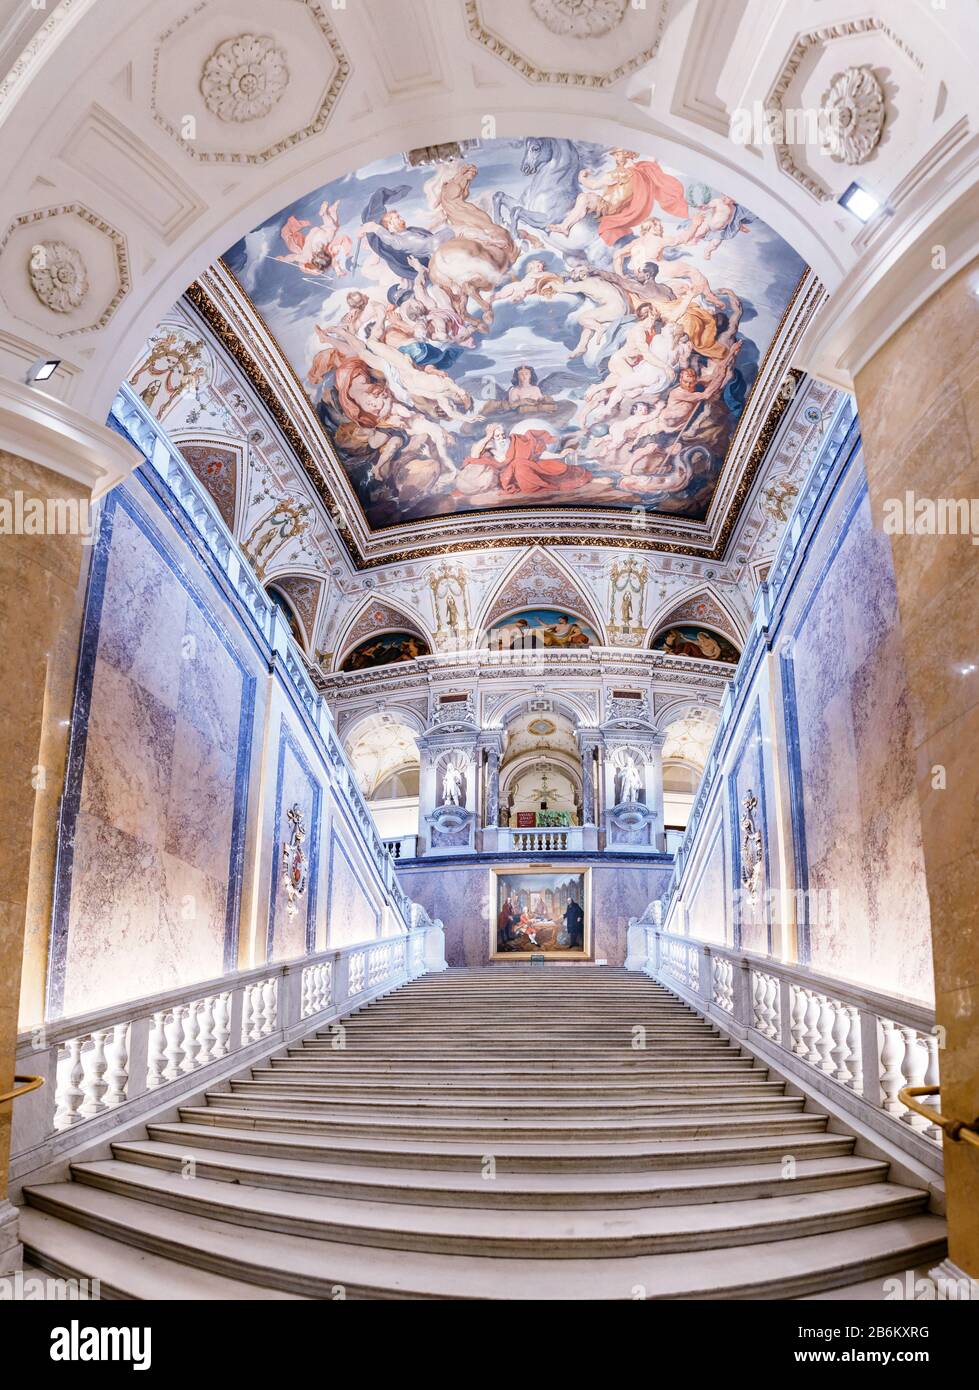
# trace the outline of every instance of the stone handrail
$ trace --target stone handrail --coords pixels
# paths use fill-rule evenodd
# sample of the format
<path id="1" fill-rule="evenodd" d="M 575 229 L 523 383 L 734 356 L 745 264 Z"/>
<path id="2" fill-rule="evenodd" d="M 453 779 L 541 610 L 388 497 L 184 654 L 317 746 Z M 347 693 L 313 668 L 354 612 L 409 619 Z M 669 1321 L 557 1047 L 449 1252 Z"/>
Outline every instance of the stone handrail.
<path id="1" fill-rule="evenodd" d="M 215 1083 L 321 1025 L 422 974 L 445 969 L 443 925 L 408 900 L 409 930 L 400 934 L 322 951 L 281 963 L 272 963 L 57 1021 L 19 1036 L 16 1067 L 44 1077 L 45 1085 L 25 1097 L 14 1115 L 10 1177 L 17 1180 L 66 1156 L 81 1140 L 86 1143 Z"/>
<path id="2" fill-rule="evenodd" d="M 666 932 L 654 920 L 659 913 L 651 910 L 630 922 L 627 968 L 640 970 L 663 983 L 724 1028 L 806 1087 L 836 1101 L 937 1170 L 940 1166 L 941 1130 L 903 1105 L 897 1095 L 904 1086 L 938 1083 L 941 1035 L 930 1007 L 880 993 L 787 963 Z"/>

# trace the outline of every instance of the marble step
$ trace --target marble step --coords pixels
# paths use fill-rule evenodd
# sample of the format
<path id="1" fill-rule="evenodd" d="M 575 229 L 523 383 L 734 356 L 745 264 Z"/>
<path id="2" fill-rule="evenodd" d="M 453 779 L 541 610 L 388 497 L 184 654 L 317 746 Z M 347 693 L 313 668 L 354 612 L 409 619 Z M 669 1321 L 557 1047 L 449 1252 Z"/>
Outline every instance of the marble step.
<path id="1" fill-rule="evenodd" d="M 854 1189 L 780 1195 L 776 1178 L 764 1198 L 629 1209 L 561 1211 L 526 1209 L 514 1221 L 499 1212 L 473 1208 L 447 1208 L 399 1203 L 372 1203 L 338 1197 L 254 1187 L 154 1170 L 112 1159 L 70 1165 L 75 1183 L 210 1219 L 231 1222 L 251 1229 L 393 1250 L 465 1254 L 482 1257 L 602 1259 L 715 1248 L 793 1238 L 911 1216 L 924 1209 L 928 1194 L 885 1182 Z"/>
<path id="2" fill-rule="evenodd" d="M 59 1183 L 30 1189 L 29 1201 L 37 1209 L 163 1257 L 261 1286 L 323 1299 L 334 1299 L 340 1287 L 347 1297 L 552 1300 L 768 1298 L 794 1297 L 942 1258 L 945 1249 L 944 1224 L 936 1217 L 914 1214 L 831 1233 L 722 1248 L 602 1259 L 488 1257 L 400 1250 L 308 1238 L 269 1230 L 255 1231 L 253 1239 L 243 1241 L 240 1226 L 75 1183 Z"/>
<path id="3" fill-rule="evenodd" d="M 321 1194 L 369 1201 L 507 1209 L 625 1208 L 741 1200 L 767 1196 L 777 1184 L 779 1194 L 862 1186 L 886 1180 L 887 1163 L 860 1157 L 798 1159 L 791 1177 L 785 1177 L 781 1155 L 767 1163 L 745 1163 L 650 1172 L 495 1173 L 488 1181 L 480 1164 L 461 1171 L 365 1166 L 195 1147 L 191 1155 L 179 1132 L 171 1132 L 173 1143 L 155 1139 L 112 1143 L 113 1155 L 118 1161 L 183 1173 L 192 1156 L 194 1176 L 246 1185 Z"/>
<path id="4" fill-rule="evenodd" d="M 363 1096 L 337 1095 L 313 1084 L 241 1079 L 230 1081 L 230 1092 L 207 1093 L 218 1096 L 222 1104 L 293 1106 L 302 1101 L 325 1115 L 370 1117 L 375 1112 L 382 1115 L 410 1114 L 468 1118 L 498 1117 L 559 1117 L 606 1120 L 640 1118 L 677 1112 L 687 1114 L 735 1111 L 746 1112 L 802 1108 L 802 1098 L 784 1096 L 784 1083 L 764 1083 L 765 1089 L 755 1086 L 736 1094 L 708 1088 L 692 1097 L 686 1087 L 673 1095 L 629 1097 L 566 1097 L 477 1095 L 473 1096 L 412 1092 Z"/>
<path id="5" fill-rule="evenodd" d="M 794 1111 L 786 1100 L 776 1113 L 717 1114 L 709 1111 L 700 1117 L 670 1115 L 633 1120 L 621 1119 L 611 1124 L 601 1120 L 545 1120 L 451 1119 L 434 1116 L 418 1119 L 379 1116 L 376 1110 L 361 1118 L 310 1113 L 308 1101 L 302 1110 L 285 1110 L 240 1098 L 245 1103 L 237 1105 L 233 1096 L 221 1095 L 205 1106 L 180 1108 L 180 1116 L 190 1122 L 223 1124 L 232 1116 L 241 1127 L 280 1129 L 287 1132 L 324 1133 L 399 1138 L 479 1139 L 494 1147 L 507 1136 L 532 1141 L 602 1141 L 623 1142 L 630 1139 L 665 1139 L 722 1134 L 749 1134 L 817 1132 L 825 1127 L 826 1116 L 801 1112 L 801 1100 Z"/>
<path id="6" fill-rule="evenodd" d="M 785 1082 L 768 1080 L 764 1071 L 737 1072 L 706 1077 L 696 1074 L 680 1079 L 669 1079 L 664 1075 L 656 1079 L 637 1081 L 620 1081 L 609 1078 L 596 1078 L 590 1081 L 571 1080 L 552 1083 L 488 1075 L 481 1082 L 470 1078 L 446 1077 L 377 1079 L 370 1076 L 338 1077 L 327 1068 L 313 1074 L 269 1068 L 252 1068 L 251 1083 L 266 1085 L 272 1084 L 289 1092 L 300 1090 L 346 1099 L 353 1095 L 372 1096 L 484 1096 L 555 1099 L 615 1096 L 624 1099 L 641 1099 L 645 1096 L 722 1095 L 782 1093 Z M 239 1087 L 245 1079 L 232 1081 L 232 1088 Z"/>
<path id="7" fill-rule="evenodd" d="M 384 1042 L 351 1044 L 344 1049 L 338 1049 L 325 1042 L 305 1044 L 301 1056 L 335 1056 L 338 1050 L 366 1058 L 402 1058 L 440 1063 L 444 1060 L 476 1060 L 489 1056 L 495 1059 L 532 1064 L 544 1060 L 604 1064 L 617 1066 L 641 1063 L 650 1051 L 634 1049 L 624 1042 L 619 1048 L 579 1045 L 565 1047 L 541 1046 L 536 1049 L 531 1039 L 519 1047 L 515 1045 L 502 1051 L 497 1043 L 492 1052 L 477 1043 L 440 1049 L 435 1043 L 426 1047 L 407 1043 L 400 1045 L 396 1039 Z M 731 1048 L 724 1041 L 672 1042 L 667 1046 L 656 1048 L 656 1057 L 659 1061 L 687 1058 L 712 1058 L 725 1055 Z"/>
<path id="8" fill-rule="evenodd" d="M 654 1057 L 624 1076 L 619 1069 L 589 1069 L 588 1080 L 582 1081 L 574 1074 L 568 1075 L 568 1069 L 542 1068 L 535 1079 L 515 1075 L 498 1066 L 470 1065 L 452 1069 L 444 1065 L 433 1069 L 423 1064 L 395 1059 L 383 1064 L 371 1058 L 348 1057 L 343 1049 L 337 1049 L 329 1057 L 277 1056 L 269 1059 L 268 1073 L 301 1076 L 347 1077 L 352 1080 L 367 1082 L 374 1078 L 388 1079 L 395 1074 L 414 1084 L 438 1085 L 479 1084 L 496 1080 L 544 1087 L 586 1085 L 640 1087 L 661 1078 L 764 1077 L 768 1072 L 748 1056 L 733 1055 L 702 1061 L 688 1059 L 665 1063 Z"/>
<path id="9" fill-rule="evenodd" d="M 432 1141 L 369 1136 L 365 1139 L 333 1134 L 305 1133 L 253 1127 L 249 1116 L 243 1127 L 240 1113 L 230 1114 L 220 1123 L 209 1109 L 203 1112 L 208 1122 L 149 1123 L 148 1138 L 193 1149 L 203 1148 L 301 1161 L 306 1159 L 362 1166 L 479 1173 L 487 1152 L 481 1143 L 457 1139 Z M 493 1145 L 496 1174 L 602 1174 L 663 1172 L 733 1164 L 783 1163 L 787 1151 L 783 1135 L 740 1135 L 646 1141 L 622 1140 L 609 1143 L 591 1140 L 552 1141 L 546 1144 L 508 1138 Z M 793 1159 L 851 1157 L 855 1141 L 851 1135 L 814 1130 L 792 1134 Z"/>
<path id="10" fill-rule="evenodd" d="M 301 1295 L 273 1288 L 267 1288 L 153 1254 L 28 1205 L 20 1209 L 18 1228 L 26 1258 L 36 1263 L 43 1273 L 62 1278 L 100 1280 L 99 1296 L 102 1301 L 205 1300 L 251 1301 L 260 1300 L 301 1300 Z"/>

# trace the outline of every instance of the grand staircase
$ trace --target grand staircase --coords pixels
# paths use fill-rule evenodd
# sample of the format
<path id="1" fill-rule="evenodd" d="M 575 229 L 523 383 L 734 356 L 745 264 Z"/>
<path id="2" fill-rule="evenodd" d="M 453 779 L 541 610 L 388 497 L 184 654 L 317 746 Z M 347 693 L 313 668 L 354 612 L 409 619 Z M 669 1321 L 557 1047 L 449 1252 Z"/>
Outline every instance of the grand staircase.
<path id="1" fill-rule="evenodd" d="M 826 1119 L 659 984 L 643 976 L 601 967 L 520 967 L 452 971 L 420 978 L 262 1065 L 137 1137 L 113 1144 L 111 1159 L 74 1163 L 70 1180 L 28 1188 L 21 1226 L 28 1262 L 58 1274 L 100 1278 L 103 1299 L 227 1299 L 364 1298 L 615 1299 L 788 1298 L 819 1295 L 937 1260 L 944 1254 L 944 1223 L 926 1211 L 927 1193 L 889 1182 L 887 1163 L 856 1155 L 853 1136 L 829 1131 Z"/>

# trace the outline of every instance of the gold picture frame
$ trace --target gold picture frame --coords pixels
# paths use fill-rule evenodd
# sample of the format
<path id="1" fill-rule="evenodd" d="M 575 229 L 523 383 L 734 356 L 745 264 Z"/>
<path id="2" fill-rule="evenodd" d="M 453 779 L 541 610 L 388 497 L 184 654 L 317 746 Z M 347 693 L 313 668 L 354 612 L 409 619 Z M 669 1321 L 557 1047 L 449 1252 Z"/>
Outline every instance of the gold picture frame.
<path id="1" fill-rule="evenodd" d="M 532 865 L 516 864 L 490 868 L 489 898 L 490 908 L 490 960 L 530 959 L 534 957 L 568 961 L 591 961 L 593 957 L 591 897 L 591 868 L 588 864 L 547 862 Z M 580 910 L 580 914 L 570 909 L 573 902 Z"/>

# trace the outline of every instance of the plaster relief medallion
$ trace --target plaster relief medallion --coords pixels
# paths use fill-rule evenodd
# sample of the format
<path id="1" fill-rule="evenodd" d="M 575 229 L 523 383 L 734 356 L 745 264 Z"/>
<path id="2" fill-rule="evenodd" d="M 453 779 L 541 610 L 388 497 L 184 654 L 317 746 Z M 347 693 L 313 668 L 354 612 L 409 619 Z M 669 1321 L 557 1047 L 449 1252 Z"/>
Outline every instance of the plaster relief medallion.
<path id="1" fill-rule="evenodd" d="M 289 840 L 282 843 L 282 880 L 287 896 L 286 910 L 289 916 L 294 916 L 298 913 L 300 899 L 306 892 L 308 872 L 308 857 L 303 847 L 306 837 L 306 831 L 303 814 L 298 804 L 294 804 L 287 812 L 287 818 L 292 830 Z"/>
<path id="2" fill-rule="evenodd" d="M 289 73 L 284 52 L 271 37 L 246 33 L 223 41 L 208 58 L 202 71 L 200 87 L 207 109 L 224 122 L 242 123 L 266 116 L 280 99 L 289 82 Z"/>
<path id="3" fill-rule="evenodd" d="M 628 7 L 628 0 L 531 0 L 531 8 L 536 17 L 555 35 L 579 38 L 593 38 L 605 35 L 621 23 Z"/>
<path id="4" fill-rule="evenodd" d="M 85 263 L 80 253 L 73 247 L 62 241 L 44 241 L 32 246 L 29 264 L 29 276 L 33 290 L 42 304 L 57 313 L 67 313 L 79 307 L 87 294 L 89 286 Z"/>
<path id="5" fill-rule="evenodd" d="M 870 66 L 848 68 L 832 78 L 828 91 L 823 94 L 821 108 L 824 116 L 822 146 L 832 157 L 851 165 L 861 164 L 869 158 L 881 137 L 885 118 L 884 93 Z"/>

